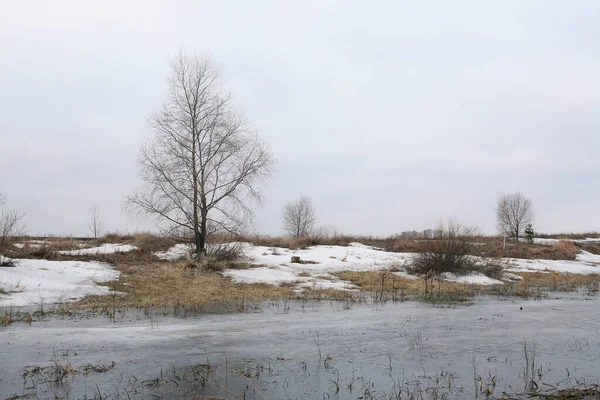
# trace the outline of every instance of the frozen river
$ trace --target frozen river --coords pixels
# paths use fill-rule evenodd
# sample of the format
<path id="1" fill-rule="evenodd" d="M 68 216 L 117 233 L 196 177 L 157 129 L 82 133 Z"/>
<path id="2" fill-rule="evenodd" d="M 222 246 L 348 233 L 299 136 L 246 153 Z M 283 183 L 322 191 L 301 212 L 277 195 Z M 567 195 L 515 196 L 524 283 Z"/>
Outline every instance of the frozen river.
<path id="1" fill-rule="evenodd" d="M 442 307 L 420 302 L 409 302 L 379 305 L 353 305 L 349 308 L 342 303 L 292 301 L 288 303 L 266 304 L 250 312 L 177 317 L 170 315 L 148 315 L 138 311 L 119 313 L 115 323 L 104 317 L 76 319 L 52 319 L 31 324 L 17 323 L 0 329 L 0 397 L 35 395 L 39 398 L 100 398 L 191 398 L 203 395 L 229 396 L 222 386 L 244 398 L 264 399 L 253 387 L 252 383 L 269 399 L 335 399 L 442 398 L 460 399 L 520 393 L 532 388 L 542 390 L 596 384 L 600 381 L 600 305 L 597 298 L 585 299 L 578 297 L 538 301 L 479 299 L 469 306 Z"/>

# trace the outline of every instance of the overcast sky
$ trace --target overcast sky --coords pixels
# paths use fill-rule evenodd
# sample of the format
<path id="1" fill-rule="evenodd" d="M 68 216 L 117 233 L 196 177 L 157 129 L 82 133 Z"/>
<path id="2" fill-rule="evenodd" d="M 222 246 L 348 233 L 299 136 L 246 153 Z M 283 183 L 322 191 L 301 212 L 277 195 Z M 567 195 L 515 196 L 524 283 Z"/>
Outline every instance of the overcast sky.
<path id="1" fill-rule="evenodd" d="M 26 211 L 29 234 L 88 234 L 86 219 L 95 202 L 108 230 L 132 231 L 150 226 L 144 221 L 127 218 L 122 201 L 137 182 L 136 159 L 140 143 L 149 135 L 147 116 L 162 103 L 170 58 L 180 50 L 208 54 L 221 69 L 224 85 L 234 93 L 236 103 L 278 159 L 276 172 L 264 190 L 266 201 L 256 214 L 254 231 L 269 234 L 281 234 L 280 216 L 284 202 L 309 194 L 317 206 L 319 223 L 346 233 L 385 235 L 400 231 L 432 227 L 439 218 L 453 217 L 491 233 L 495 231 L 494 203 L 500 192 L 520 191 L 533 201 L 538 231 L 600 231 L 600 0 L 558 1 L 316 1 L 22 1 L 0 0 L 0 190 L 11 204 Z"/>

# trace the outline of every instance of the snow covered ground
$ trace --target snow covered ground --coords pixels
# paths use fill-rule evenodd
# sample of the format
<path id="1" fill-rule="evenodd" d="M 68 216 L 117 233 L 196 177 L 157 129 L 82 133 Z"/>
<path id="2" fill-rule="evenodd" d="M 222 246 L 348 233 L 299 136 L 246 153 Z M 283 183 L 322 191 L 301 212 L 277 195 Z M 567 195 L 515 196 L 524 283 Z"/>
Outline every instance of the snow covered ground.
<path id="1" fill-rule="evenodd" d="M 350 283 L 337 278 L 332 274 L 343 271 L 372 271 L 392 269 L 400 276 L 417 279 L 403 271 L 410 263 L 415 254 L 388 252 L 354 242 L 347 246 L 315 246 L 304 249 L 294 250 L 237 243 L 242 247 L 244 255 L 254 267 L 247 269 L 227 269 L 222 274 L 232 278 L 234 282 L 278 284 L 293 283 L 298 291 L 307 288 L 353 290 L 359 289 Z M 109 288 L 95 284 L 118 278 L 118 273 L 109 264 L 93 262 L 31 260 L 18 260 L 17 267 L 0 267 L 0 306 L 21 306 L 62 302 L 83 297 L 89 294 L 106 294 Z M 520 279 L 515 273 L 521 272 L 550 271 L 579 274 L 600 273 L 600 256 L 582 250 L 575 261 L 508 259 L 501 260 L 506 266 L 505 279 L 510 280 Z M 91 255 L 135 250 L 135 246 L 120 244 L 106 244 L 98 247 L 60 252 L 64 255 Z M 476 273 L 459 276 L 445 273 L 443 280 L 479 285 L 502 284 L 503 282 Z M 159 259 L 174 260 L 185 256 L 189 250 L 189 244 L 178 244 L 166 251 L 154 253 Z M 293 256 L 300 257 L 301 263 L 290 262 Z"/>
<path id="2" fill-rule="evenodd" d="M 561 260 L 541 260 L 511 259 L 506 260 L 509 265 L 508 269 L 515 272 L 525 272 L 548 271 L 577 274 L 585 274 L 600 273 L 600 255 L 596 255 L 585 251 L 580 252 L 575 261 Z"/>
<path id="3" fill-rule="evenodd" d="M 120 244 L 103 244 L 97 247 L 87 248 L 75 250 L 59 251 L 60 254 L 65 255 L 89 255 L 106 254 L 110 254 L 120 252 L 126 252 L 138 249 L 134 245 Z"/>
<path id="4" fill-rule="evenodd" d="M 533 241 L 534 244 L 547 245 L 554 245 L 562 240 L 567 241 L 571 241 L 575 243 L 600 243 L 600 238 L 595 238 L 573 239 L 564 239 L 544 238 L 534 238 Z M 519 241 L 526 242 L 526 239 L 520 238 Z"/>
<path id="5" fill-rule="evenodd" d="M 350 289 L 356 287 L 327 274 L 344 271 L 369 271 L 393 268 L 401 270 L 410 264 L 414 254 L 387 252 L 357 243 L 351 243 L 349 247 L 337 246 L 315 246 L 301 250 L 246 245 L 244 253 L 253 263 L 261 267 L 244 270 L 231 269 L 224 271 L 223 275 L 232 277 L 235 282 L 279 284 L 293 282 L 300 288 L 308 287 Z M 580 274 L 600 273 L 600 256 L 582 250 L 575 261 L 547 260 L 505 259 L 501 260 L 507 267 L 506 280 L 517 279 L 512 272 L 554 271 L 558 272 Z M 503 282 L 478 273 L 473 273 L 459 276 L 451 274 L 445 274 L 442 279 L 460 283 L 484 285 L 503 284 Z M 291 256 L 299 256 L 304 263 L 291 263 Z M 397 272 L 398 275 L 410 278 L 417 278 L 402 272 Z"/>
<path id="6" fill-rule="evenodd" d="M 296 283 L 298 289 L 311 288 L 325 289 L 330 288 L 346 290 L 358 289 L 353 284 L 342 281 L 330 274 L 334 272 L 349 271 L 371 271 L 394 267 L 402 268 L 407 265 L 412 257 L 410 253 L 391 253 L 357 243 L 351 243 L 350 246 L 315 246 L 305 249 L 294 250 L 245 244 L 243 249 L 244 255 L 253 263 L 261 267 L 244 270 L 228 269 L 222 274 L 232 277 L 234 282 L 279 284 L 284 283 Z M 302 263 L 291 263 L 291 256 L 299 256 Z"/>
<path id="7" fill-rule="evenodd" d="M 9 306 L 28 306 L 64 302 L 83 297 L 90 294 L 107 294 L 108 288 L 104 286 L 98 286 L 95 282 L 104 282 L 118 278 L 119 273 L 111 268 L 109 264 L 96 262 L 58 261 L 19 259 L 16 267 L 0 267 L 0 287 L 5 294 L 0 293 L 0 307 Z"/>

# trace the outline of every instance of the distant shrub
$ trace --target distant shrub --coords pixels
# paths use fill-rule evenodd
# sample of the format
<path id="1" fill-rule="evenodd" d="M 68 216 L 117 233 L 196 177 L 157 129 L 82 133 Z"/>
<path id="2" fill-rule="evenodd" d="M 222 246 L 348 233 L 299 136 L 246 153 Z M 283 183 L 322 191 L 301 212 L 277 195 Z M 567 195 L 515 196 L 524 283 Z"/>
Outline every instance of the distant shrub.
<path id="1" fill-rule="evenodd" d="M 458 222 L 451 220 L 451 221 L 439 223 L 433 238 L 421 242 L 423 247 L 421 252 L 417 253 L 413 259 L 412 263 L 407 272 L 423 276 L 436 276 L 442 273 L 447 272 L 459 274 L 464 274 L 477 268 L 477 259 L 471 255 L 473 252 L 473 237 L 477 231 L 473 228 L 464 226 Z"/>

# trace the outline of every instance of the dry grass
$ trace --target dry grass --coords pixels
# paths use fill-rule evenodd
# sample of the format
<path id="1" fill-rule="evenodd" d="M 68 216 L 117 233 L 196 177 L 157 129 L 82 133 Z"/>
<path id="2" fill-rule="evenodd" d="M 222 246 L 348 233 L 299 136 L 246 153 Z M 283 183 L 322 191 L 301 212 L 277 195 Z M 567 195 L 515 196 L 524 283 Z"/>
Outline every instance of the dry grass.
<path id="1" fill-rule="evenodd" d="M 243 241 L 251 243 L 256 246 L 275 247 L 286 248 L 294 250 L 300 249 L 304 249 L 310 246 L 310 241 L 306 238 L 278 237 L 257 235 L 240 238 L 240 241 Z"/>
<path id="2" fill-rule="evenodd" d="M 231 304 L 289 297 L 294 296 L 293 289 L 264 284 L 254 284 L 232 283 L 230 278 L 215 273 L 189 268 L 182 262 L 174 264 L 160 263 L 156 262 L 143 265 L 121 265 L 117 268 L 122 272 L 120 280 L 107 283 L 113 292 L 118 292 L 124 294 L 111 294 L 100 296 L 89 296 L 70 305 L 75 308 L 148 307 L 182 307 L 188 309 L 198 310 L 207 305 L 222 303 Z"/>
<path id="3" fill-rule="evenodd" d="M 356 292 L 345 290 L 331 289 L 318 289 L 308 288 L 303 291 L 303 298 L 310 300 L 335 300 L 356 302 L 361 300 L 360 295 Z"/>
<path id="4" fill-rule="evenodd" d="M 351 282 L 363 290 L 374 293 L 389 294 L 386 298 L 402 297 L 409 296 L 421 296 L 425 294 L 425 285 L 423 280 L 419 279 L 411 279 L 399 276 L 389 271 L 368 271 L 362 272 L 346 271 L 333 274 L 340 279 Z M 484 293 L 487 286 L 479 285 L 469 285 L 460 283 L 439 281 L 436 280 L 434 286 L 429 289 L 429 294 L 434 294 L 443 297 L 459 300 L 465 300 L 475 295 Z"/>
<path id="5" fill-rule="evenodd" d="M 573 274 L 554 272 L 522 272 L 518 274 L 524 278 L 517 286 L 521 288 L 539 288 L 551 291 L 561 291 L 566 292 L 575 291 L 581 288 L 585 288 L 592 291 L 596 291 L 597 287 L 600 282 L 600 274 L 590 274 L 586 275 L 580 274 Z"/>
<path id="6" fill-rule="evenodd" d="M 6 311 L 5 311 L 3 315 L 0 316 L 0 325 L 6 326 L 9 325 L 12 321 L 10 314 Z"/>
<path id="7" fill-rule="evenodd" d="M 589 238 L 600 238 L 600 232 L 585 232 L 581 233 L 567 233 L 545 234 L 538 234 L 535 236 L 542 238 L 551 238 L 562 239 L 579 240 Z"/>
<path id="8" fill-rule="evenodd" d="M 581 249 L 597 255 L 600 255 L 600 243 L 584 243 L 580 244 Z"/>
<path id="9" fill-rule="evenodd" d="M 451 299 L 458 299 L 465 300 L 477 295 L 494 295 L 528 297 L 543 297 L 543 293 L 549 292 L 569 292 L 584 289 L 591 294 L 597 292 L 600 281 L 600 275 L 596 274 L 585 275 L 577 274 L 569 274 L 554 272 L 521 272 L 515 274 L 521 276 L 524 280 L 498 285 L 476 285 L 452 282 L 435 281 L 428 294 Z M 425 285 L 422 279 L 414 280 L 399 276 L 387 271 L 374 271 L 362 272 L 347 271 L 334 274 L 340 279 L 351 282 L 365 291 L 375 293 L 394 294 L 398 295 L 399 291 L 406 296 L 421 296 L 425 294 Z"/>
<path id="10" fill-rule="evenodd" d="M 480 241 L 481 245 L 476 246 L 474 255 L 483 256 L 493 258 L 510 258 L 533 259 L 560 260 L 575 260 L 577 255 L 580 251 L 579 246 L 569 241 L 561 241 L 553 245 L 530 244 L 521 242 L 508 242 L 504 248 L 503 238 L 495 238 L 495 240 Z"/>

